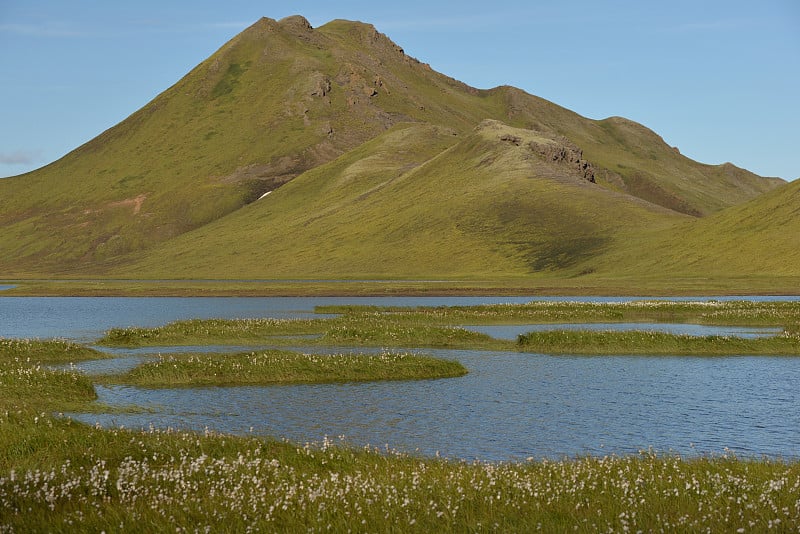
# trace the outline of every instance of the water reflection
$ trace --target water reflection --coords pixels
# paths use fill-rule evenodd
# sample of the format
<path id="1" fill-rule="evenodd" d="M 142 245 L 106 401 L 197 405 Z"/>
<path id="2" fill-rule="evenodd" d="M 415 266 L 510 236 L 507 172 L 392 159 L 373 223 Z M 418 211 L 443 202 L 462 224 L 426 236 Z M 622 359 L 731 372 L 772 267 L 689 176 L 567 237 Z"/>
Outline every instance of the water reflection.
<path id="1" fill-rule="evenodd" d="M 430 455 L 497 460 L 634 452 L 648 447 L 685 454 L 722 453 L 726 447 L 741 455 L 800 456 L 800 397 L 795 386 L 800 377 L 800 357 L 553 357 L 541 355 L 463 351 L 435 351 L 440 357 L 455 357 L 470 369 L 469 376 L 440 380 L 261 387 L 231 387 L 153 390 L 123 386 L 98 387 L 99 401 L 113 405 L 140 405 L 159 411 L 155 414 L 77 415 L 83 422 L 146 428 L 152 421 L 156 426 L 202 430 L 206 428 L 239 434 L 254 433 L 305 442 L 344 434 L 353 445 L 373 444 Z"/>

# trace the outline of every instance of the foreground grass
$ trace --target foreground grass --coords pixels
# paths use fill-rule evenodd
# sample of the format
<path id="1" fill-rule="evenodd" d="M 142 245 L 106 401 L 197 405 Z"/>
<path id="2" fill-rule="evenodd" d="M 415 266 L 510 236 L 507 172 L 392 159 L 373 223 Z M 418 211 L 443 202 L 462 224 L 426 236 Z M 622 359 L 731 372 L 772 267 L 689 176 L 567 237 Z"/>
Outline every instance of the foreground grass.
<path id="1" fill-rule="evenodd" d="M 68 532 L 99 531 L 280 532 L 293 531 L 376 532 L 549 532 L 650 531 L 721 532 L 778 530 L 795 532 L 800 526 L 800 464 L 793 462 L 741 460 L 731 457 L 688 459 L 645 452 L 637 456 L 569 459 L 518 463 L 472 463 L 417 458 L 324 444 L 300 446 L 258 439 L 161 431 L 139 432 L 94 429 L 61 420 L 33 420 L 0 414 L 0 529 L 5 532 L 51 531 Z"/>
<path id="2" fill-rule="evenodd" d="M 47 370 L 26 353 L 23 345 L 0 349 L 0 532 L 202 532 L 291 531 L 414 532 L 645 531 L 726 532 L 800 529 L 800 462 L 742 459 L 727 456 L 689 459 L 649 452 L 624 457 L 594 457 L 514 463 L 464 462 L 419 458 L 373 449 L 355 449 L 343 444 L 300 445 L 255 438 L 154 430 L 148 432 L 95 428 L 50 415 L 54 412 L 88 406 L 95 395 L 88 379 L 73 372 Z M 46 360 L 41 344 L 29 343 L 31 352 Z M 56 343 L 47 345 L 56 353 L 64 348 Z"/>
<path id="3" fill-rule="evenodd" d="M 458 362 L 409 353 L 384 352 L 380 354 L 332 354 L 318 355 L 272 350 L 237 354 L 175 354 L 159 356 L 157 361 L 149 362 L 135 368 L 124 375 L 109 377 L 109 381 L 148 387 L 167 387 L 225 385 L 257 385 L 354 381 L 431 379 L 462 376 L 468 371 Z"/>

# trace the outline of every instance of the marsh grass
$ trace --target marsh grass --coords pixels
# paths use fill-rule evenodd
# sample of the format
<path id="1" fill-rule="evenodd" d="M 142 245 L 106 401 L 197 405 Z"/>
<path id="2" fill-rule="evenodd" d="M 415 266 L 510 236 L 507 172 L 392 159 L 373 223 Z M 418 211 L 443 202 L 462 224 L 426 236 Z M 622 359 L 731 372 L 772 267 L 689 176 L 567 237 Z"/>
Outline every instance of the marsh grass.
<path id="1" fill-rule="evenodd" d="M 149 346 L 222 344 L 261 345 L 267 344 L 284 345 L 347 345 L 370 346 L 491 348 L 507 349 L 514 344 L 495 340 L 486 335 L 447 325 L 426 324 L 424 320 L 413 324 L 407 321 L 399 322 L 380 313 L 358 313 L 337 318 L 317 319 L 234 319 L 230 320 L 216 319 L 180 321 L 153 328 L 117 328 L 109 330 L 97 343 L 101 345 L 126 347 Z M 319 338 L 302 337 L 319 334 Z"/>
<path id="2" fill-rule="evenodd" d="M 415 354 L 384 351 L 380 354 L 304 354 L 293 352 L 272 350 L 235 354 L 178 354 L 162 355 L 155 361 L 149 362 L 135 368 L 124 375 L 107 377 L 108 381 L 126 383 L 147 387 L 169 387 L 223 385 L 253 385 L 355 381 L 428 379 L 462 376 L 468 371 L 458 362 Z"/>
<path id="3" fill-rule="evenodd" d="M 771 460 L 739 459 L 729 455 L 689 459 L 647 451 L 631 456 L 588 457 L 501 463 L 418 458 L 383 449 L 350 447 L 343 441 L 301 445 L 258 438 L 157 430 L 139 431 L 90 427 L 51 413 L 89 404 L 94 394 L 88 378 L 73 372 L 48 370 L 32 360 L 42 346 L 33 343 L 16 345 L 11 356 L 0 359 L 0 532 L 299 532 L 531 532 L 665 531 L 694 532 L 797 531 L 800 527 L 800 462 Z"/>
<path id="4" fill-rule="evenodd" d="M 441 326 L 433 324 L 400 322 L 379 313 L 346 316 L 331 326 L 320 339 L 319 343 L 364 345 L 373 346 L 437 347 L 485 349 L 492 348 L 503 349 L 508 348 L 508 343 L 494 339 L 485 334 L 451 326 Z"/>
<path id="5" fill-rule="evenodd" d="M 101 345 L 122 347 L 145 346 L 223 344 L 245 344 L 288 343 L 287 337 L 323 333 L 326 321 L 322 319 L 309 320 L 295 319 L 281 319 L 265 318 L 263 319 L 196 319 L 173 322 L 163 326 L 151 328 L 134 327 L 109 329 L 97 343 Z"/>
<path id="6" fill-rule="evenodd" d="M 348 316 L 371 315 L 381 315 L 397 323 L 460 324 L 560 323 L 649 322 L 675 322 L 714 325 L 745 326 L 782 326 L 800 323 L 800 302 L 706 301 L 677 301 L 641 300 L 628 302 L 580 302 L 534 301 L 522 304 L 503 304 L 467 306 L 411 307 L 337 306 L 319 306 L 315 308 L 316 313 L 343 314 Z"/>
<path id="7" fill-rule="evenodd" d="M 407 347 L 460 348 L 478 350 L 519 350 L 549 353 L 602 354 L 690 354 L 694 355 L 755 354 L 800 354 L 800 302 L 711 301 L 707 302 L 636 301 L 623 303 L 541 302 L 461 307 L 395 307 L 339 306 L 317 307 L 316 313 L 340 314 L 333 318 L 307 319 L 218 319 L 179 321 L 161 327 L 112 329 L 98 342 L 106 345 L 119 346 L 230 344 L 254 345 L 261 344 L 289 345 L 294 344 L 336 346 Z M 515 342 L 494 339 L 488 335 L 459 328 L 457 324 L 542 324 L 564 322 L 669 322 L 739 326 L 782 326 L 785 332 L 778 336 L 750 339 L 733 336 L 693 336 L 641 331 L 616 332 L 556 331 L 525 334 Z M 311 340 L 301 336 L 319 335 Z"/>
<path id="8" fill-rule="evenodd" d="M 800 468 L 797 463 L 765 460 L 740 460 L 730 456 L 688 459 L 646 451 L 628 457 L 592 457 L 512 463 L 463 462 L 412 457 L 385 450 L 355 449 L 326 440 L 319 444 L 302 446 L 251 438 L 164 431 L 99 430 L 57 419 L 50 425 L 0 416 L 0 423 L 17 431 L 0 437 L 4 452 L 0 459 L 0 527 L 4 532 L 27 531 L 246 532 L 345 532 L 590 532 L 683 531 L 687 532 L 796 531 L 800 526 Z M 42 455 L 50 439 L 57 443 L 52 455 Z M 16 446 L 22 439 L 31 444 L 26 450 Z"/>
<path id="9" fill-rule="evenodd" d="M 0 339 L 0 410 L 24 412 L 39 414 L 43 406 L 58 405 L 63 410 L 83 404 L 96 398 L 93 386 L 89 379 L 75 372 L 51 369 L 46 364 L 65 363 L 105 357 L 97 351 L 71 342 L 58 340 Z"/>
<path id="10" fill-rule="evenodd" d="M 753 339 L 728 336 L 699 336 L 679 335 L 660 332 L 636 331 L 621 332 L 615 331 L 580 331 L 558 330 L 557 331 L 533 332 L 519 335 L 517 342 L 519 347 L 526 352 L 541 352 L 549 354 L 588 354 L 597 355 L 620 354 L 653 355 L 795 355 L 800 354 L 800 337 L 785 333 L 779 336 Z"/>
<path id="11" fill-rule="evenodd" d="M 86 377 L 75 372 L 49 369 L 41 366 L 19 361 L 5 362 L 0 363 L 0 409 L 11 410 L 39 411 L 43 406 L 58 405 L 60 410 L 66 410 L 73 406 L 80 405 L 85 401 L 95 400 L 96 396 L 92 382 Z"/>
<path id="12" fill-rule="evenodd" d="M 68 341 L 60 340 L 12 339 L 0 338 L 0 362 L 4 362 L 19 359 L 36 363 L 69 363 L 78 361 L 105 358 L 110 356 L 103 353 L 82 345 Z"/>

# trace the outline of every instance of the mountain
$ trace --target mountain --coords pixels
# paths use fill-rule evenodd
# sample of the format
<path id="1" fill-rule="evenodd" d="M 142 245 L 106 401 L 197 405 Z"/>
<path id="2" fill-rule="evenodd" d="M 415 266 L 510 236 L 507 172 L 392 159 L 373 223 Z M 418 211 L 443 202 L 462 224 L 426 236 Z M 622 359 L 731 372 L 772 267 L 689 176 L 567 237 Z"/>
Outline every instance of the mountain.
<path id="1" fill-rule="evenodd" d="M 309 277 L 416 276 L 525 276 L 534 273 L 591 273 L 594 261 L 644 232 L 658 232 L 742 204 L 782 184 L 780 180 L 762 178 L 731 165 L 711 166 L 688 160 L 646 127 L 618 117 L 595 121 L 512 87 L 478 90 L 434 71 L 408 54 L 369 24 L 337 20 L 315 29 L 300 16 L 275 21 L 263 17 L 132 116 L 52 164 L 31 173 L 0 181 L 0 272 L 7 276 Z"/>
<path id="2" fill-rule="evenodd" d="M 597 259 L 598 270 L 616 276 L 642 278 L 654 273 L 666 278 L 753 278 L 800 277 L 800 179 L 783 185 L 748 202 L 725 209 L 706 218 L 684 221 L 674 226 L 640 233 L 601 259 Z"/>

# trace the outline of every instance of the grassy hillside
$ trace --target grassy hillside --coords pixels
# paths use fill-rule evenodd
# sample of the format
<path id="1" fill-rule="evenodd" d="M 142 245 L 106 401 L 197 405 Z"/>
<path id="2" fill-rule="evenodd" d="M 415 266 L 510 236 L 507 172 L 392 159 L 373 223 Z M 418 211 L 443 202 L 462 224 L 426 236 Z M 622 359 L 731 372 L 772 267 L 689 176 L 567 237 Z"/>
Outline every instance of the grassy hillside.
<path id="1" fill-rule="evenodd" d="M 139 276 L 226 277 L 270 272 L 277 276 L 366 274 L 401 275 L 392 269 L 413 255 L 415 265 L 402 273 L 478 273 L 499 276 L 567 269 L 607 248 L 625 228 L 660 228 L 681 214 L 704 215 L 745 201 L 773 188 L 777 184 L 731 166 L 705 166 L 681 156 L 645 127 L 623 119 L 591 120 L 510 86 L 480 91 L 432 70 L 367 24 L 336 20 L 314 30 L 302 16 L 279 21 L 263 18 L 241 33 L 141 110 L 58 161 L 32 173 L 0 181 L 0 271 L 6 278 L 38 276 Z M 475 163 L 479 150 L 494 150 L 468 137 L 487 118 L 530 131 L 512 135 L 556 140 L 567 149 L 543 155 L 553 161 L 584 166 L 584 177 L 593 172 L 597 185 L 569 196 L 548 185 L 534 199 L 507 196 L 527 194 L 520 177 L 540 170 L 522 169 L 514 158 L 499 157 L 480 172 Z M 636 223 L 603 219 L 618 204 L 642 210 L 643 218 Z M 187 259 L 194 249 L 212 251 L 206 259 Z M 269 202 L 255 201 L 270 190 Z M 316 195 L 318 186 L 326 188 L 326 196 Z M 459 211 L 444 215 L 442 206 Z M 355 204 L 353 194 L 367 195 Z M 465 178 L 455 179 L 458 168 Z"/>
<path id="2" fill-rule="evenodd" d="M 721 277 L 800 277 L 800 180 L 786 184 L 747 203 L 729 208 L 706 218 L 688 221 L 666 229 L 644 233 L 622 243 L 613 251 L 597 262 L 599 272 L 621 276 L 647 277 L 655 274 L 662 277 L 706 277 L 710 279 Z"/>
<path id="3" fill-rule="evenodd" d="M 570 165 L 555 163 L 532 149 L 530 144 L 560 146 L 557 140 L 488 120 L 468 135 L 455 135 L 456 131 L 419 124 L 401 125 L 328 164 L 305 173 L 263 199 L 216 222 L 156 247 L 134 269 L 148 277 L 177 276 L 214 277 L 223 272 L 231 278 L 332 277 L 503 277 L 567 271 L 613 244 L 617 235 L 645 225 L 662 227 L 687 217 L 589 182 Z"/>

